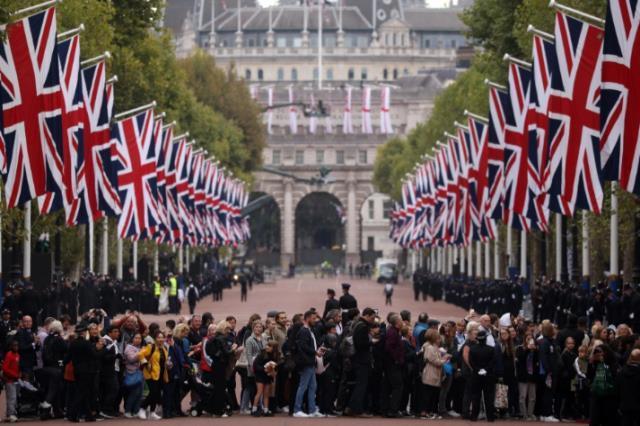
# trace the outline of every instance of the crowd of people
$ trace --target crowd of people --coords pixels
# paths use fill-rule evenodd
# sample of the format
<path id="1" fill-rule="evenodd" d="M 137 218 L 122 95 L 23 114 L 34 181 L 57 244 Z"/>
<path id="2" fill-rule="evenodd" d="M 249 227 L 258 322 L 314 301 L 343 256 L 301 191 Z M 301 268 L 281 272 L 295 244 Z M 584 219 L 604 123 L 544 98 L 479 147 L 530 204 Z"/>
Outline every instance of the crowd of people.
<path id="1" fill-rule="evenodd" d="M 414 313 L 404 310 L 381 317 L 376 309 L 359 306 L 346 282 L 340 297 L 330 288 L 323 304 L 299 314 L 276 311 L 254 314 L 240 325 L 234 316 L 216 319 L 211 313 L 177 316 L 163 323 L 146 323 L 138 312 L 130 309 L 119 315 L 108 311 L 100 298 L 75 322 L 67 313 L 34 321 L 33 312 L 17 310 L 6 298 L 0 323 L 3 380 L 7 403 L 7 419 L 12 422 L 22 417 L 65 418 L 73 422 L 117 417 L 155 419 L 207 414 L 224 417 L 238 414 L 259 417 L 283 413 L 299 418 L 337 416 L 438 419 L 446 417 L 493 421 L 502 418 L 556 422 L 569 419 L 600 425 L 638 425 L 640 413 L 640 340 L 635 333 L 637 312 L 627 313 L 625 306 L 636 307 L 637 293 L 629 285 L 622 288 L 615 305 L 606 304 L 601 317 L 593 313 L 599 310 L 591 304 L 560 303 L 554 311 L 545 310 L 546 299 L 559 290 L 554 283 L 540 283 L 540 322 L 520 315 L 525 293 L 520 283 L 498 282 L 472 286 L 421 271 L 414 276 L 419 298 L 441 298 L 469 309 L 467 317 L 441 323 L 424 312 Z M 601 289 L 597 288 L 581 295 L 589 301 Z"/>

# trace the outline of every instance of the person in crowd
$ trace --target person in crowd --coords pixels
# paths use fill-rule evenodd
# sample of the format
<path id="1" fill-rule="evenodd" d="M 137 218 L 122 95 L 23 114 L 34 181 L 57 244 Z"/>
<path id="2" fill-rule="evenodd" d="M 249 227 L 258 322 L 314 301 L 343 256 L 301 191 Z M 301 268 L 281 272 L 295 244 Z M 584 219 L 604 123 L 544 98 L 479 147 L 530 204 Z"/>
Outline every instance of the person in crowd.
<path id="1" fill-rule="evenodd" d="M 352 309 L 357 309 L 357 301 L 354 296 L 350 294 L 350 289 L 351 285 L 348 283 L 343 283 L 341 286 L 343 293 L 339 300 L 339 307 L 344 311 L 342 312 Z"/>
<path id="2" fill-rule="evenodd" d="M 69 348 L 69 359 L 73 367 L 73 373 L 75 389 L 73 400 L 68 408 L 67 417 L 71 422 L 79 422 L 81 413 L 84 417 L 85 422 L 95 422 L 98 408 L 97 403 L 97 382 L 100 365 L 100 361 L 104 348 L 104 342 L 98 335 L 99 331 L 96 323 L 89 326 L 80 323 L 75 327 L 76 336 Z"/>
<path id="3" fill-rule="evenodd" d="M 533 335 L 528 333 L 525 337 L 522 344 L 516 348 L 516 375 L 518 384 L 519 406 L 520 416 L 525 420 L 535 420 L 534 411 L 536 403 L 536 386 L 539 368 L 539 361 L 536 341 Z"/>
<path id="4" fill-rule="evenodd" d="M 143 374 L 148 390 L 148 394 L 141 405 L 139 416 L 141 418 L 149 418 L 155 420 L 159 420 L 162 418 L 156 411 L 157 406 L 162 404 L 162 386 L 169 382 L 168 373 L 168 352 L 165 346 L 165 334 L 161 331 L 159 331 L 153 336 L 154 342 L 143 347 L 138 353 L 138 357 L 143 365 Z M 145 413 L 148 409 L 150 414 Z"/>
<path id="5" fill-rule="evenodd" d="M 100 392 L 100 415 L 106 419 L 117 417 L 118 408 L 116 399 L 119 391 L 120 371 L 120 365 L 122 358 L 120 349 L 118 345 L 120 330 L 116 325 L 111 325 L 103 339 L 105 345 L 101 360 L 99 384 Z"/>
<path id="6" fill-rule="evenodd" d="M 257 417 L 261 416 L 270 417 L 274 415 L 269 408 L 269 400 L 270 390 L 277 373 L 277 368 L 279 361 L 279 351 L 277 342 L 272 340 L 267 342 L 264 347 L 253 362 L 253 368 L 256 385 L 256 394 L 253 401 L 252 416 Z"/>
<path id="7" fill-rule="evenodd" d="M 587 373 L 587 378 L 590 383 L 591 396 L 590 405 L 590 426 L 611 426 L 619 424 L 617 413 L 617 408 L 618 402 L 616 386 L 616 378 L 618 371 L 618 362 L 615 354 L 608 345 L 602 344 L 594 348 L 590 358 Z"/>
<path id="8" fill-rule="evenodd" d="M 62 418 L 64 410 L 64 402 L 62 389 L 63 381 L 64 361 L 68 348 L 67 341 L 62 337 L 63 329 L 61 321 L 53 320 L 48 327 L 49 332 L 48 336 L 44 339 L 42 353 L 43 368 L 40 370 L 46 379 L 46 395 L 44 400 L 39 406 L 44 410 L 51 410 L 54 418 Z"/>
<path id="9" fill-rule="evenodd" d="M 18 418 L 17 408 L 18 382 L 21 376 L 20 365 L 20 361 L 19 344 L 17 340 L 12 340 L 9 345 L 9 350 L 5 355 L 2 365 L 2 377 L 5 389 L 6 399 L 6 414 L 5 418 L 10 422 L 13 423 L 17 422 Z"/>
<path id="10" fill-rule="evenodd" d="M 469 362 L 472 372 L 471 380 L 472 384 L 471 388 L 472 394 L 472 408 L 471 421 L 477 421 L 479 413 L 481 397 L 483 398 L 486 418 L 490 423 L 495 420 L 494 400 L 495 382 L 495 375 L 494 371 L 496 360 L 496 352 L 492 347 L 487 344 L 487 332 L 481 329 L 476 336 L 478 344 L 472 346 L 469 351 Z"/>
<path id="11" fill-rule="evenodd" d="M 127 418 L 133 418 L 137 416 L 142 420 L 146 419 L 146 412 L 140 409 L 141 405 L 144 382 L 144 378 L 141 369 L 141 361 L 139 355 L 141 349 L 142 339 L 142 334 L 136 333 L 124 349 L 124 354 L 123 358 L 125 371 L 123 379 L 124 403 L 124 416 Z"/>
<path id="12" fill-rule="evenodd" d="M 539 350 L 540 372 L 539 387 L 539 391 L 542 396 L 541 405 L 541 417 L 543 421 L 550 422 L 555 422 L 560 421 L 553 414 L 553 391 L 557 385 L 558 363 L 558 348 L 554 345 L 555 329 L 552 323 L 548 321 L 542 324 L 541 329 L 541 338 L 538 346 Z"/>
<path id="13" fill-rule="evenodd" d="M 296 367 L 299 372 L 299 382 L 295 398 L 294 413 L 294 417 L 318 417 L 322 416 L 316 406 L 316 393 L 317 387 L 315 371 L 316 357 L 324 355 L 324 350 L 319 350 L 315 336 L 312 330 L 317 319 L 316 311 L 310 310 L 305 312 L 303 319 L 303 323 L 295 337 L 295 359 Z M 305 394 L 307 395 L 308 408 L 308 412 L 303 411 L 302 405 Z"/>
<path id="14" fill-rule="evenodd" d="M 575 412 L 574 403 L 574 393 L 572 386 L 575 376 L 575 371 L 573 367 L 576 359 L 578 355 L 575 349 L 575 342 L 573 337 L 566 337 L 564 340 L 564 348 L 560 356 L 557 378 L 557 383 L 555 393 L 555 411 L 559 420 L 573 417 Z"/>
<path id="15" fill-rule="evenodd" d="M 189 311 L 190 315 L 193 315 L 195 311 L 196 305 L 199 298 L 200 297 L 198 289 L 193 282 L 190 282 L 189 286 L 187 287 L 186 294 L 189 307 Z"/>
<path id="16" fill-rule="evenodd" d="M 500 362 L 502 369 L 502 374 L 498 379 L 502 384 L 507 386 L 507 399 L 508 405 L 504 414 L 514 418 L 518 410 L 518 388 L 516 378 L 515 366 L 516 358 L 514 343 L 508 328 L 502 327 L 499 332 L 499 343 L 498 347 L 500 351 Z"/>
<path id="17" fill-rule="evenodd" d="M 640 349 L 633 349 L 625 365 L 620 370 L 617 376 L 617 386 L 620 402 L 621 422 L 621 426 L 637 426 L 640 422 L 640 392 L 637 391 L 640 389 Z"/>
<path id="18" fill-rule="evenodd" d="M 336 298 L 336 293 L 334 289 L 330 288 L 328 289 L 327 290 L 327 301 L 326 299 L 322 317 L 324 318 L 327 316 L 328 312 L 333 310 L 340 309 L 340 303 Z"/>
<path id="19" fill-rule="evenodd" d="M 451 358 L 449 354 L 443 355 L 440 347 L 441 337 L 437 330 L 432 329 L 428 329 L 425 334 L 425 342 L 421 350 L 422 356 L 424 360 L 424 367 L 421 373 L 422 379 L 424 400 L 423 398 L 423 409 L 421 413 L 421 418 L 430 419 L 437 419 L 441 418 L 438 413 L 438 404 L 444 364 Z"/>
<path id="20" fill-rule="evenodd" d="M 387 409 L 386 417 L 394 418 L 401 417 L 400 406 L 403 390 L 403 379 L 402 375 L 404 367 L 405 346 L 402 340 L 401 330 L 404 324 L 399 314 L 392 314 L 389 318 L 389 327 L 387 328 L 384 343 L 384 358 L 383 363 L 384 367 L 384 384 L 382 394 L 388 396 L 382 405 Z"/>

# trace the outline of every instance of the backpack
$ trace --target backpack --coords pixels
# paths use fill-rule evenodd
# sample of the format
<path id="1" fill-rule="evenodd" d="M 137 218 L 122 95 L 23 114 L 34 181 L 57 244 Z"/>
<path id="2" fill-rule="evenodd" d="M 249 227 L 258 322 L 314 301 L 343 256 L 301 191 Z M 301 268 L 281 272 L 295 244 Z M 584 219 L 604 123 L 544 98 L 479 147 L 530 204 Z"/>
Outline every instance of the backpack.
<path id="1" fill-rule="evenodd" d="M 615 389 L 615 385 L 614 380 L 609 367 L 603 363 L 599 363 L 596 368 L 595 376 L 591 388 L 592 391 L 595 396 L 603 396 L 612 395 Z"/>

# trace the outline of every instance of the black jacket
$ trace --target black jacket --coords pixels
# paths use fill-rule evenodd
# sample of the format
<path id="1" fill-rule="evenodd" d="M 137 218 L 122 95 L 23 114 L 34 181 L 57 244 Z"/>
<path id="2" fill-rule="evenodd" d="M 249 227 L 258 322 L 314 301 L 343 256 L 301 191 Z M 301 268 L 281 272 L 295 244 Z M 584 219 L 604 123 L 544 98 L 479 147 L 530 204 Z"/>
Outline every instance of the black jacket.
<path id="1" fill-rule="evenodd" d="M 367 322 L 361 319 L 355 324 L 353 334 L 353 341 L 355 352 L 353 358 L 353 362 L 361 364 L 371 364 L 371 343 L 369 335 L 369 326 Z"/>
<path id="2" fill-rule="evenodd" d="M 536 382 L 538 376 L 539 370 L 539 364 L 538 351 L 536 350 L 531 351 L 520 345 L 516 350 L 516 374 L 518 382 L 523 383 L 531 383 Z M 532 363 L 533 365 L 532 374 L 529 374 L 527 367 L 527 358 L 531 352 L 533 356 Z"/>
<path id="3" fill-rule="evenodd" d="M 97 374 L 99 370 L 103 350 L 97 350 L 94 343 L 82 337 L 78 337 L 70 344 L 69 351 L 69 356 L 70 360 L 73 364 L 75 374 Z"/>
<path id="4" fill-rule="evenodd" d="M 31 330 L 21 328 L 16 331 L 15 339 L 18 343 L 19 347 L 20 361 L 20 366 L 21 370 L 33 370 L 36 366 L 36 348 L 34 336 Z"/>
<path id="5" fill-rule="evenodd" d="M 337 299 L 333 298 L 326 300 L 323 315 L 323 319 L 325 318 L 327 314 L 330 310 L 339 309 L 340 309 L 340 303 Z"/>
<path id="6" fill-rule="evenodd" d="M 357 308 L 357 301 L 354 296 L 350 294 L 346 294 L 342 296 L 341 296 L 339 300 L 339 305 L 341 309 L 346 310 Z"/>
<path id="7" fill-rule="evenodd" d="M 617 388 L 619 392 L 620 410 L 624 413 L 638 413 L 640 416 L 640 392 L 637 391 L 640 389 L 640 365 L 636 364 L 626 364 L 620 371 L 617 376 Z"/>
<path id="8" fill-rule="evenodd" d="M 308 327 L 302 326 L 296 335 L 296 354 L 295 358 L 296 368 L 301 369 L 311 367 L 315 365 L 316 346 L 311 331 Z"/>
<path id="9" fill-rule="evenodd" d="M 51 334 L 45 338 L 43 345 L 43 351 L 42 355 L 44 367 L 61 368 L 63 367 L 64 360 L 67 350 L 67 342 L 58 334 Z"/>
<path id="10" fill-rule="evenodd" d="M 539 348 L 539 359 L 545 373 L 548 375 L 550 374 L 555 375 L 557 371 L 558 359 L 558 355 L 555 347 L 553 343 L 549 337 L 545 337 L 540 341 Z"/>
<path id="11" fill-rule="evenodd" d="M 469 359 L 474 375 L 478 375 L 479 371 L 483 369 L 485 370 L 487 376 L 492 376 L 494 373 L 494 368 L 496 360 L 496 353 L 494 348 L 486 345 L 487 344 L 478 344 L 470 346 Z"/>

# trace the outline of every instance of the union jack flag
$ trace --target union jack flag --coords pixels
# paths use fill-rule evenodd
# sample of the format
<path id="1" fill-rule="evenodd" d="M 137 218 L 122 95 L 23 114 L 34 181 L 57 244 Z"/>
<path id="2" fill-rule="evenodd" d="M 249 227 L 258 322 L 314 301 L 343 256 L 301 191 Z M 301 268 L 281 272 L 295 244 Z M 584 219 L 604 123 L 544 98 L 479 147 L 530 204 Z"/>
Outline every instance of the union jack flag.
<path id="1" fill-rule="evenodd" d="M 177 174 L 177 170 L 182 168 L 181 163 L 185 160 L 184 151 L 186 147 L 186 138 L 181 137 L 173 142 L 170 146 L 168 157 L 165 166 L 165 185 L 166 203 L 169 222 L 169 233 L 167 242 L 171 242 L 175 244 L 181 244 L 183 237 L 183 232 L 181 212 L 181 207 L 178 201 Z"/>
<path id="2" fill-rule="evenodd" d="M 567 215 L 573 215 L 576 209 L 584 209 L 599 213 L 602 207 L 603 195 L 601 176 L 600 151 L 600 116 L 601 74 L 603 31 L 594 26 L 562 13 L 557 12 L 555 26 L 556 54 L 550 63 L 551 77 L 551 92 L 549 100 L 549 118 L 550 180 L 548 205 L 551 210 Z"/>
<path id="3" fill-rule="evenodd" d="M 3 133 L 6 157 L 5 193 L 8 208 L 15 207 L 50 191 L 61 190 L 63 170 L 61 113 L 64 101 L 60 85 L 56 36 L 56 8 L 49 8 L 43 11 L 8 25 L 6 31 L 6 39 L 0 46 L 0 68 Z"/>
<path id="4" fill-rule="evenodd" d="M 66 221 L 70 225 L 94 222 L 106 216 L 117 216 L 121 210 L 117 187 L 117 175 L 111 159 L 111 138 L 110 123 L 113 111 L 113 103 L 114 93 L 112 84 L 106 84 L 105 67 L 104 61 L 100 61 L 95 64 L 81 70 L 84 109 L 83 126 L 83 140 L 82 149 L 78 154 L 79 163 L 77 180 L 79 197 L 73 203 Z"/>
<path id="5" fill-rule="evenodd" d="M 489 206 L 489 192 L 488 169 L 489 157 L 488 134 L 489 126 L 476 118 L 469 117 L 468 121 L 469 133 L 472 144 L 476 150 L 475 160 L 470 175 L 470 188 L 471 204 L 473 209 L 473 216 L 477 222 L 479 237 L 483 241 L 495 239 L 496 234 L 495 222 L 487 213 Z"/>
<path id="6" fill-rule="evenodd" d="M 82 140 L 82 118 L 84 114 L 84 107 L 80 82 L 80 35 L 75 35 L 58 42 L 58 50 L 60 81 L 64 102 L 61 110 L 63 161 L 62 184 L 57 192 L 50 192 L 38 198 L 40 213 L 45 214 L 64 208 L 67 214 L 72 203 L 78 197 L 77 180 L 78 150 L 81 150 Z"/>
<path id="7" fill-rule="evenodd" d="M 145 231 L 150 231 L 160 223 L 157 204 L 158 197 L 157 188 L 155 139 L 153 134 L 154 128 L 154 114 L 152 108 L 118 122 L 112 129 L 112 155 L 117 172 L 120 201 L 123 210 L 118 221 L 118 233 L 121 238 L 133 237 L 135 239 L 145 236 Z"/>
<path id="8" fill-rule="evenodd" d="M 601 119 L 602 139 L 600 143 L 600 151 L 604 178 L 611 180 L 619 180 L 621 187 L 640 196 L 640 180 L 638 174 L 640 159 L 640 87 L 638 80 L 640 73 L 640 36 L 639 32 L 640 16 L 640 5 L 638 1 L 628 0 L 609 0 L 608 4 L 604 36 L 602 72 L 602 100 Z"/>
<path id="9" fill-rule="evenodd" d="M 154 136 L 156 151 L 156 168 L 158 201 L 157 204 L 160 223 L 156 230 L 155 237 L 158 242 L 166 241 L 170 228 L 170 223 L 166 190 L 166 168 L 169 157 L 173 135 L 173 123 L 165 126 L 161 116 L 156 119 L 154 130 Z"/>

